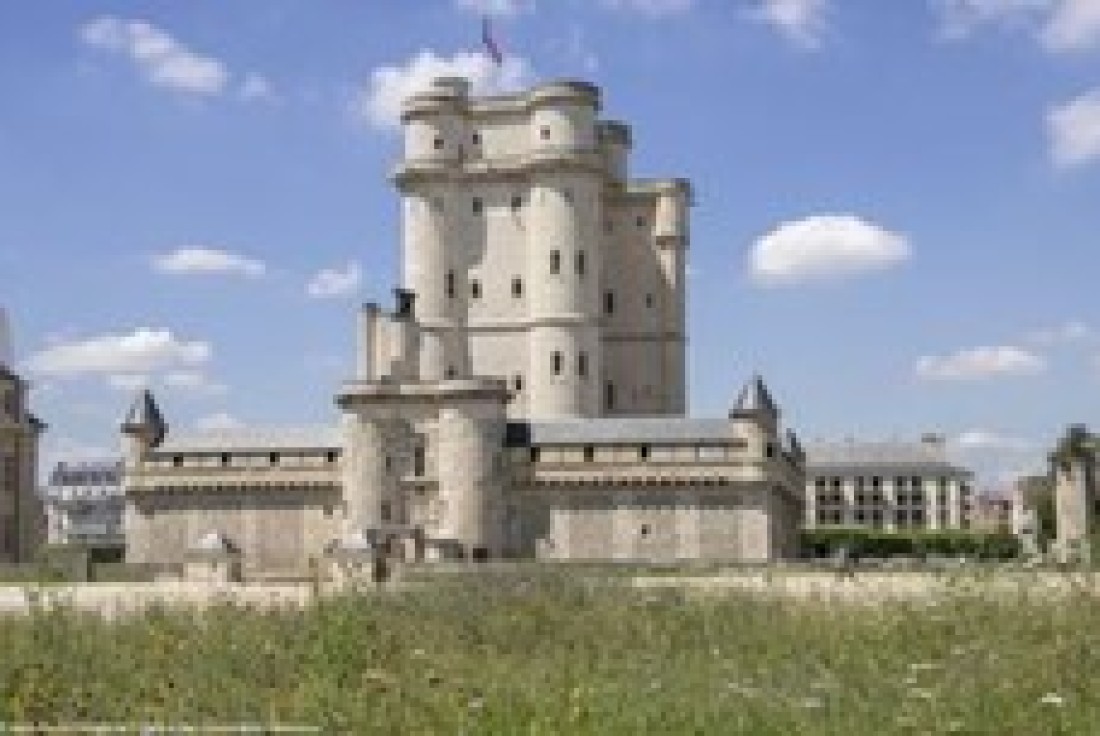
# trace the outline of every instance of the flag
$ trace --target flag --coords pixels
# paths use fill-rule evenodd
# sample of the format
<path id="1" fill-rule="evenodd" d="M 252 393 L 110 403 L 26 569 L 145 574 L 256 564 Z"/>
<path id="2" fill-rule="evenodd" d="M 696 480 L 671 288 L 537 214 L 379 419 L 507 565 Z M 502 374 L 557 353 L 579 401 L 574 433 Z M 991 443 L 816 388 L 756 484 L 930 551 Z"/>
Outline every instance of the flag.
<path id="1" fill-rule="evenodd" d="M 503 64 L 503 55 L 501 50 L 492 35 L 492 31 L 490 23 L 490 19 L 487 17 L 483 17 L 482 30 L 482 41 L 492 60 L 498 65 Z"/>

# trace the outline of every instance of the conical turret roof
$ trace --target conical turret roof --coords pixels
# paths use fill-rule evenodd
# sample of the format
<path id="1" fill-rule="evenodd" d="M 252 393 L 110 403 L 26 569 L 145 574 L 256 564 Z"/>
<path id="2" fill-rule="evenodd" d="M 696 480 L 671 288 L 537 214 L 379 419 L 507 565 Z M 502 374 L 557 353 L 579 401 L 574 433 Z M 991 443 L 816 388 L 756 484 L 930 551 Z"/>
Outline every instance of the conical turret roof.
<path id="1" fill-rule="evenodd" d="M 150 389 L 143 389 L 137 396 L 127 412 L 122 428 L 124 433 L 147 433 L 150 437 L 154 446 L 162 442 L 167 430 L 167 426 Z"/>
<path id="2" fill-rule="evenodd" d="M 753 415 L 762 413 L 778 417 L 778 408 L 762 378 L 759 374 L 755 374 L 742 389 L 731 412 L 731 416 Z"/>

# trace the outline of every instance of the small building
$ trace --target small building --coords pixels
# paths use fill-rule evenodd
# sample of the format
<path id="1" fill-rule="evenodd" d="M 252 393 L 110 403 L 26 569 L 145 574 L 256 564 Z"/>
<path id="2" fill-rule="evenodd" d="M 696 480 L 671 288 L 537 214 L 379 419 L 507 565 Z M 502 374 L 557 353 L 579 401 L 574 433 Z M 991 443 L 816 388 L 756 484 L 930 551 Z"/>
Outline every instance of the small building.
<path id="1" fill-rule="evenodd" d="M 122 464 L 119 459 L 91 461 L 59 461 L 51 472 L 47 484 L 40 489 L 47 520 L 47 542 L 52 545 L 74 545 L 121 554 L 125 543 L 123 523 L 125 503 L 121 480 Z"/>
<path id="2" fill-rule="evenodd" d="M 862 527 L 889 531 L 919 529 L 970 529 L 974 514 L 973 473 L 949 457 L 945 440 L 941 435 L 928 434 L 917 441 L 865 441 L 815 442 L 807 444 L 807 477 L 804 525 L 807 529 L 830 527 Z"/>

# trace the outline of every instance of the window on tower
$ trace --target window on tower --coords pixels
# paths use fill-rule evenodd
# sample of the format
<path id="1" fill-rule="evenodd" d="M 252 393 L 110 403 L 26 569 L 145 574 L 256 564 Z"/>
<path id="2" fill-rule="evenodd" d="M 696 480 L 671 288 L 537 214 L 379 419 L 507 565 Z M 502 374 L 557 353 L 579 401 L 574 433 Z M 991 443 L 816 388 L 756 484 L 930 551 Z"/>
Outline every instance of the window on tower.
<path id="1" fill-rule="evenodd" d="M 481 289 L 480 282 L 476 280 L 471 280 L 471 295 L 472 299 L 480 299 L 481 295 Z"/>
<path id="2" fill-rule="evenodd" d="M 524 383 L 522 374 L 515 374 L 513 382 L 514 390 L 518 392 L 523 390 Z"/>
<path id="3" fill-rule="evenodd" d="M 562 373 L 563 365 L 563 354 L 559 351 L 555 351 L 552 356 L 553 371 L 554 375 L 559 375 Z"/>
<path id="4" fill-rule="evenodd" d="M 484 206 L 483 200 L 479 197 L 475 197 L 472 201 L 472 209 L 474 214 L 480 214 L 483 212 Z"/>
<path id="5" fill-rule="evenodd" d="M 444 139 L 441 137 L 435 137 L 433 141 L 433 148 L 436 150 L 442 150 L 444 147 Z"/>
<path id="6" fill-rule="evenodd" d="M 446 294 L 448 298 L 454 298 L 456 294 L 456 287 L 455 271 L 448 271 L 445 278 L 446 286 Z"/>
<path id="7" fill-rule="evenodd" d="M 474 132 L 471 138 L 473 145 L 480 145 L 482 141 L 480 133 Z"/>
<path id="8" fill-rule="evenodd" d="M 523 200 L 522 196 L 517 194 L 512 196 L 510 203 L 511 208 L 513 211 L 517 211 L 521 209 L 523 204 Z"/>
<path id="9" fill-rule="evenodd" d="M 604 388 L 605 409 L 610 410 L 614 410 L 616 403 L 616 391 L 615 384 L 611 381 L 607 381 Z"/>
<path id="10" fill-rule="evenodd" d="M 541 140 L 550 140 L 551 136 L 551 129 L 547 126 L 542 126 L 540 129 L 540 136 Z"/>
<path id="11" fill-rule="evenodd" d="M 522 297 L 523 293 L 523 283 L 521 278 L 515 277 L 512 281 L 512 295 L 514 298 L 518 298 Z"/>
<path id="12" fill-rule="evenodd" d="M 561 258 L 560 251 L 554 249 L 550 254 L 550 270 L 551 274 L 560 274 Z"/>
<path id="13" fill-rule="evenodd" d="M 585 251 L 581 250 L 576 253 L 575 261 L 576 273 L 581 276 L 585 275 L 586 265 Z"/>
<path id="14" fill-rule="evenodd" d="M 604 313 L 609 315 L 614 313 L 615 303 L 614 292 L 608 290 L 604 295 Z"/>
<path id="15" fill-rule="evenodd" d="M 583 352 L 578 353 L 577 370 L 578 376 L 583 377 L 587 377 L 588 367 L 587 353 Z"/>

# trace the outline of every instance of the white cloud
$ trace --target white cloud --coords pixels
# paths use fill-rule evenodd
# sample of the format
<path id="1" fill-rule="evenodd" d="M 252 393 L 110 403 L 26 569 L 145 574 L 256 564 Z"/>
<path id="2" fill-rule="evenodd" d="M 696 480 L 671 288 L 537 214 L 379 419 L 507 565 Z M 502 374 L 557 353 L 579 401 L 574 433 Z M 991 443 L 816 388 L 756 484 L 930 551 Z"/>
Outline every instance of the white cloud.
<path id="1" fill-rule="evenodd" d="M 499 17 L 510 17 L 534 10 L 535 0 L 455 0 L 455 5 L 461 10 L 469 11 L 481 15 Z"/>
<path id="2" fill-rule="evenodd" d="M 694 6 L 694 0 L 602 0 L 603 5 L 614 10 L 637 13 L 649 18 L 661 18 L 688 12 Z"/>
<path id="3" fill-rule="evenodd" d="M 1100 3 L 1095 0 L 1060 0 L 1041 31 L 1040 39 L 1049 50 L 1071 52 L 1093 48 L 1100 44 Z"/>
<path id="4" fill-rule="evenodd" d="M 1100 87 L 1051 110 L 1047 116 L 1047 129 L 1050 142 L 1051 158 L 1055 165 L 1062 168 L 1069 168 L 1085 164 L 1100 158 Z"/>
<path id="5" fill-rule="evenodd" d="M 202 431 L 215 431 L 239 429 L 245 426 L 242 422 L 230 414 L 225 412 L 219 412 L 213 414 L 201 417 L 195 423 L 195 427 Z"/>
<path id="6" fill-rule="evenodd" d="M 838 280 L 890 268 L 910 259 L 911 250 L 906 237 L 852 215 L 818 215 L 782 224 L 756 241 L 750 253 L 750 274 L 757 283 L 768 286 L 784 286 L 808 282 Z"/>
<path id="7" fill-rule="evenodd" d="M 112 374 L 107 376 L 107 383 L 112 388 L 129 393 L 150 387 L 151 381 L 149 375 L 138 373 L 123 373 L 119 374 Z"/>
<path id="8" fill-rule="evenodd" d="M 239 94 L 240 99 L 246 101 L 273 102 L 278 99 L 271 82 L 264 76 L 255 72 L 249 72 L 245 76 L 240 85 Z"/>
<path id="9" fill-rule="evenodd" d="M 189 94 L 220 95 L 229 83 L 230 75 L 225 65 L 218 59 L 201 55 L 189 49 L 166 32 L 142 20 L 104 16 L 86 23 L 80 30 L 80 38 L 91 47 L 128 56 L 149 84 Z"/>
<path id="10" fill-rule="evenodd" d="M 306 287 L 307 294 L 314 298 L 329 298 L 346 296 L 353 293 L 359 289 L 362 277 L 361 269 L 357 263 L 350 262 L 343 269 L 339 268 L 324 269 L 317 273 L 308 283 Z"/>
<path id="11" fill-rule="evenodd" d="M 44 478 L 60 462 L 72 462 L 105 461 L 119 458 L 121 454 L 120 449 L 106 446 L 101 444 L 82 441 L 71 437 L 57 436 L 51 432 L 47 432 L 43 440 L 42 459 L 40 470 Z"/>
<path id="12" fill-rule="evenodd" d="M 352 104 L 352 112 L 359 120 L 381 129 L 392 129 L 399 126 L 402 102 L 411 95 L 429 89 L 433 80 L 438 77 L 456 76 L 470 79 L 472 94 L 484 95 L 516 90 L 526 85 L 532 77 L 530 65 L 525 59 L 514 56 L 506 56 L 502 64 L 498 65 L 485 53 L 460 52 L 449 58 L 440 56 L 431 50 L 423 50 L 401 65 L 380 66 L 372 71 L 369 81 L 357 94 Z"/>
<path id="13" fill-rule="evenodd" d="M 1027 336 L 1028 342 L 1043 346 L 1050 346 L 1076 344 L 1088 340 L 1092 335 L 1092 330 L 1087 324 L 1079 320 L 1071 320 L 1053 328 L 1036 331 Z"/>
<path id="14" fill-rule="evenodd" d="M 212 354 L 208 343 L 200 341 L 184 341 L 176 338 L 169 330 L 141 328 L 127 334 L 110 334 L 54 345 L 31 356 L 27 362 L 27 368 L 34 374 L 67 377 L 83 375 L 132 376 L 185 366 L 194 366 L 206 363 Z M 118 383 L 126 380 L 117 378 Z"/>
<path id="15" fill-rule="evenodd" d="M 177 370 L 166 373 L 163 377 L 163 382 L 165 386 L 195 393 L 211 395 L 222 395 L 228 392 L 228 388 L 225 384 L 212 380 L 208 375 L 201 371 L 189 370 Z"/>
<path id="16" fill-rule="evenodd" d="M 944 356 L 925 356 L 918 359 L 915 370 L 917 377 L 928 380 L 955 381 L 980 380 L 1001 377 L 1034 375 L 1045 370 L 1046 362 L 1042 356 L 1019 347 L 1011 346 L 994 346 L 965 349 Z"/>
<path id="17" fill-rule="evenodd" d="M 940 19 L 940 36 L 949 40 L 967 39 L 983 26 L 994 26 L 1011 30 L 1027 30 L 1050 52 L 1070 52 L 1090 49 L 1100 45 L 1100 3 L 1095 0 L 932 0 L 933 6 Z"/>
<path id="18" fill-rule="evenodd" d="M 1020 452 L 1034 450 L 1036 446 L 1032 441 L 985 429 L 971 429 L 961 433 L 953 440 L 953 444 L 964 451 L 1016 451 Z"/>
<path id="19" fill-rule="evenodd" d="M 825 17 L 828 10 L 828 0 L 759 0 L 759 4 L 750 11 L 750 17 L 775 29 L 783 38 L 797 46 L 806 49 L 813 49 L 819 47 L 826 28 Z"/>
<path id="20" fill-rule="evenodd" d="M 261 261 L 227 251 L 200 246 L 190 246 L 179 248 L 169 253 L 158 255 L 153 258 L 153 269 L 161 273 L 175 275 L 215 274 L 240 276 L 250 278 L 259 278 L 265 274 L 267 266 Z"/>

